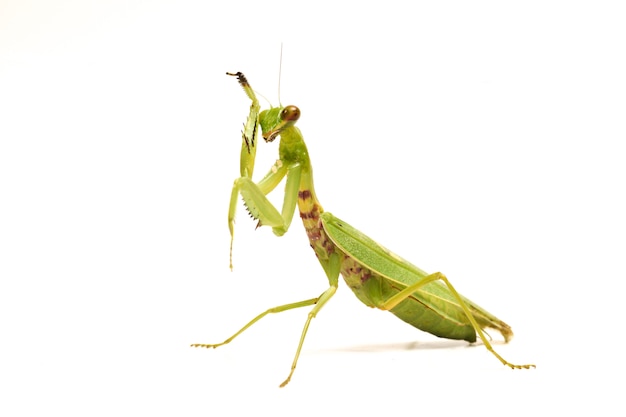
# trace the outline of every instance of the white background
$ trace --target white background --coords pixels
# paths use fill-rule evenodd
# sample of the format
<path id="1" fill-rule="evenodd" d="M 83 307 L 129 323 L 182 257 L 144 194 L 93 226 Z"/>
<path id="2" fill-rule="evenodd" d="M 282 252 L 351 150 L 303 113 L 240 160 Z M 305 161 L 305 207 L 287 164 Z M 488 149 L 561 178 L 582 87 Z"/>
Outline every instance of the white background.
<path id="1" fill-rule="evenodd" d="M 624 12 L 610 2 L 549 1 L 501 2 L 354 2 L 47 1 L 0 1 L 0 414 L 8 416 L 57 415 L 401 415 L 528 415 L 534 413 L 622 415 L 623 347 L 623 294 L 626 223 L 624 213 L 626 77 Z M 235 272 L 229 272 L 226 215 L 231 183 L 238 173 L 241 126 L 250 102 L 226 71 L 244 71 L 254 88 L 276 105 L 280 43 L 283 50 L 281 101 L 301 107 L 300 125 L 313 161 L 317 191 L 324 207 L 427 271 L 443 271 L 463 293 L 512 325 L 516 338 L 495 348 L 513 363 L 537 363 L 536 371 L 512 371 L 502 366 L 481 347 L 437 339 L 408 326 L 389 314 L 364 308 L 344 285 L 312 324 L 294 379 L 286 389 L 276 387 L 287 375 L 307 309 L 266 318 L 228 346 L 213 351 L 189 348 L 189 344 L 219 342 L 267 307 L 317 296 L 328 285 L 297 220 L 281 240 L 239 213 L 234 252 Z M 256 175 L 263 175 L 277 156 L 277 144 L 261 144 Z"/>

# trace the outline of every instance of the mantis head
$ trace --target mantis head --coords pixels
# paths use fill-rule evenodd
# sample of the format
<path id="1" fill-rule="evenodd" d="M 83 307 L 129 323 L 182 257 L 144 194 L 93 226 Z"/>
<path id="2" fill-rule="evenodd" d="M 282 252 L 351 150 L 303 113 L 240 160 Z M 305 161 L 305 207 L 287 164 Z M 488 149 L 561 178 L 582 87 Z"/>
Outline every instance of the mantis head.
<path id="1" fill-rule="evenodd" d="M 293 105 L 289 105 L 284 107 L 277 107 L 262 111 L 259 116 L 263 139 L 267 142 L 272 142 L 282 131 L 295 125 L 301 114 L 299 108 Z"/>

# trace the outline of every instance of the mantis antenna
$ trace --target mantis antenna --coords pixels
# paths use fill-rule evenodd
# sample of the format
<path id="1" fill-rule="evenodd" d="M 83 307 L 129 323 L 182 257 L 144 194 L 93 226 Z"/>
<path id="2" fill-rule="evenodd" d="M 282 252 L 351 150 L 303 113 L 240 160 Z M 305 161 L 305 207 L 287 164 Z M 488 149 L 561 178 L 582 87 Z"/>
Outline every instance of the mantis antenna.
<path id="1" fill-rule="evenodd" d="M 283 47 L 283 43 L 281 42 L 280 54 L 279 63 L 279 68 L 278 87 L 278 98 L 279 106 L 282 107 L 282 104 L 280 98 L 280 94 L 282 66 L 282 57 Z"/>

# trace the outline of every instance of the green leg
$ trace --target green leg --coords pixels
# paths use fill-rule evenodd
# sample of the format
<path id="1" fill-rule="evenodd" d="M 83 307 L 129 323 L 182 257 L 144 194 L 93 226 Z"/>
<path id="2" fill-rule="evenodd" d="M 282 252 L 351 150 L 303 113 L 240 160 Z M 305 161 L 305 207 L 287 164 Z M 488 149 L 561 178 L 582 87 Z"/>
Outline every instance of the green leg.
<path id="1" fill-rule="evenodd" d="M 230 251 L 230 267 L 232 271 L 232 249 L 234 237 L 234 221 L 238 197 L 240 193 L 251 216 L 259 221 L 259 226 L 271 226 L 276 235 L 281 236 L 287 231 L 293 218 L 298 197 L 298 191 L 302 169 L 300 165 L 283 166 L 278 162 L 259 183 L 254 183 L 250 178 L 242 177 L 235 180 L 231 194 L 228 216 L 228 223 L 231 236 Z M 287 176 L 283 205 L 281 213 L 265 196 L 274 189 L 286 175 Z"/>
<path id="2" fill-rule="evenodd" d="M 252 102 L 250 107 L 250 111 L 242 132 L 242 144 L 240 164 L 240 170 L 241 176 L 251 178 L 253 174 L 256 152 L 256 146 L 258 138 L 258 119 L 260 108 L 260 104 L 253 90 L 245 77 L 242 73 L 227 73 L 225 74 L 232 76 L 236 76 L 241 87 Z"/>
<path id="3" fill-rule="evenodd" d="M 233 335 L 221 343 L 215 344 L 191 344 L 191 347 L 214 348 L 228 344 L 238 336 L 262 318 L 271 313 L 278 313 L 297 308 L 313 305 L 315 306 L 308 315 L 298 346 L 292 365 L 291 370 L 286 380 L 281 383 L 280 387 L 284 387 L 290 380 L 296 368 L 297 362 L 311 321 L 326 303 L 334 294 L 337 288 L 330 286 L 320 297 L 284 305 L 271 308 L 258 315 Z"/>
<path id="4" fill-rule="evenodd" d="M 318 302 L 319 298 L 315 298 L 311 299 L 279 306 L 271 308 L 260 314 L 253 319 L 249 322 L 242 328 L 233 335 L 221 343 L 215 344 L 192 344 L 191 347 L 215 348 L 229 343 L 248 328 L 268 314 L 273 313 L 277 313 L 293 309 L 307 306 L 315 304 Z"/>
<path id="5" fill-rule="evenodd" d="M 338 279 L 340 271 L 341 261 L 339 254 L 335 252 L 336 253 L 331 254 L 327 264 L 323 266 L 329 280 L 330 286 L 318 299 L 317 303 L 309 313 L 302 332 L 301 336 L 289 375 L 280 385 L 281 388 L 287 385 L 290 381 L 295 370 L 306 335 L 311 321 L 336 292 L 338 285 Z"/>
<path id="6" fill-rule="evenodd" d="M 406 288 L 390 298 L 378 307 L 384 310 L 391 310 L 421 287 L 433 281 L 441 280 L 445 284 L 456 299 L 473 327 L 487 349 L 503 364 L 513 369 L 525 369 L 534 368 L 536 365 L 516 365 L 507 361 L 498 354 L 493 348 L 489 342 L 483 331 L 476 321 L 473 315 L 469 309 L 466 303 L 444 274 L 437 272 L 427 276 L 418 282 Z"/>
<path id="7" fill-rule="evenodd" d="M 285 381 L 283 381 L 280 385 L 281 388 L 287 385 L 290 381 L 293 374 L 295 370 L 306 335 L 311 321 L 336 292 L 337 288 L 336 286 L 331 286 L 317 299 L 317 303 L 309 313 L 302 332 L 301 336 L 294 359 L 292 363 L 291 369 L 289 374 Z"/>

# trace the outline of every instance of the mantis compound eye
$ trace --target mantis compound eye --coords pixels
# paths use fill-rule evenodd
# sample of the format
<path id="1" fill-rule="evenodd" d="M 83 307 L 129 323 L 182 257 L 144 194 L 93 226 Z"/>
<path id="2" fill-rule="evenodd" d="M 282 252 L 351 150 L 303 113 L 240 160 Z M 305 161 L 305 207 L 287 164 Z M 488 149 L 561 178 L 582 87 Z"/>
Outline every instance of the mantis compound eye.
<path id="1" fill-rule="evenodd" d="M 281 114 L 281 118 L 283 121 L 287 121 L 294 122 L 298 120 L 300 116 L 300 112 L 299 108 L 293 105 L 288 105 L 282 110 Z"/>

